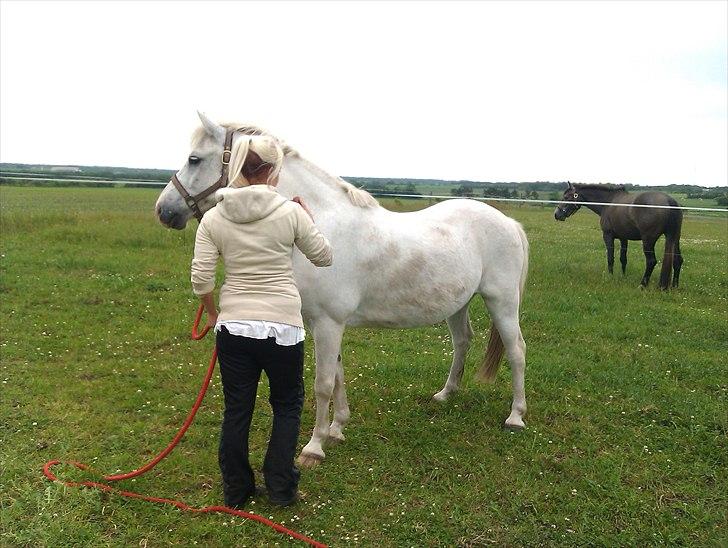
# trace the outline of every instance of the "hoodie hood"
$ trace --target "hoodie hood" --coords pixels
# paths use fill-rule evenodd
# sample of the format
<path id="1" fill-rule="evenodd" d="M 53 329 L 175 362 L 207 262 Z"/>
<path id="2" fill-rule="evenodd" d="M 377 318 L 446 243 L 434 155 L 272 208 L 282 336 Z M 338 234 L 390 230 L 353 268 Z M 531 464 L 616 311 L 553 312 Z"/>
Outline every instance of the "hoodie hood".
<path id="1" fill-rule="evenodd" d="M 224 218 L 236 223 L 250 223 L 267 217 L 288 201 L 268 185 L 251 185 L 240 188 L 224 188 L 217 191 L 216 196 L 218 203 L 217 207 Z"/>

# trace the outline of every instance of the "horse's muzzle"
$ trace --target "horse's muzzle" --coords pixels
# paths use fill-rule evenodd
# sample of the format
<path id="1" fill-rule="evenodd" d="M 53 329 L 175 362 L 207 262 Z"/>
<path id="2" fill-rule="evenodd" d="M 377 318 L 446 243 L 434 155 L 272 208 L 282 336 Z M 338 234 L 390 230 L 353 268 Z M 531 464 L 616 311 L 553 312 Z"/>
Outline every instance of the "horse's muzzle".
<path id="1" fill-rule="evenodd" d="M 170 209 L 157 206 L 155 212 L 160 223 L 166 227 L 178 230 L 184 229 L 186 225 L 186 220 L 184 216 L 175 212 Z"/>

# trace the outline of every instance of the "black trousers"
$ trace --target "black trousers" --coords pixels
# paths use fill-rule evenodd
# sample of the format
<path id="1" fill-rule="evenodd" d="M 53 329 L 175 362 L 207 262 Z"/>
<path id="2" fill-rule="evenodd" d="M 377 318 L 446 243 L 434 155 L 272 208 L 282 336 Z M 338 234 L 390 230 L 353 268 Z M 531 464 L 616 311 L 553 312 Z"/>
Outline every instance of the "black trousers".
<path id="1" fill-rule="evenodd" d="M 300 474 L 294 463 L 304 397 L 303 374 L 304 351 L 302 342 L 292 346 L 278 346 L 273 338 L 262 340 L 232 335 L 223 326 L 217 335 L 218 357 L 223 388 L 225 408 L 222 424 L 219 451 L 219 463 L 223 480 L 224 501 L 227 506 L 242 506 L 255 492 L 254 474 L 249 462 L 249 432 L 261 371 L 265 371 L 270 385 L 270 402 L 274 416 L 271 435 L 264 461 L 263 472 L 268 494 L 273 503 L 285 504 L 293 500 L 296 494 Z"/>

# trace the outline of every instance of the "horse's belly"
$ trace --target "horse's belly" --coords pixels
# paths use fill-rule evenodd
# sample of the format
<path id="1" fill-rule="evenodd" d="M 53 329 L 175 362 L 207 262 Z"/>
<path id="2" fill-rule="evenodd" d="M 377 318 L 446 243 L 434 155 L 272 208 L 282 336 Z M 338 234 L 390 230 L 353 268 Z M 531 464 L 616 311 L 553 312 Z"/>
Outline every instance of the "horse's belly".
<path id="1" fill-rule="evenodd" d="M 354 326 L 389 327 L 397 327 L 404 328 L 435 324 L 451 316 L 468 303 L 475 290 L 457 282 L 453 282 L 425 288 L 410 288 L 396 292 L 386 292 L 378 296 L 363 299 L 356 311 L 348 318 L 347 325 Z"/>
<path id="2" fill-rule="evenodd" d="M 630 225 L 622 225 L 613 230 L 615 236 L 621 239 L 625 239 L 633 241 L 641 240 L 642 238 L 639 230 L 636 226 Z"/>

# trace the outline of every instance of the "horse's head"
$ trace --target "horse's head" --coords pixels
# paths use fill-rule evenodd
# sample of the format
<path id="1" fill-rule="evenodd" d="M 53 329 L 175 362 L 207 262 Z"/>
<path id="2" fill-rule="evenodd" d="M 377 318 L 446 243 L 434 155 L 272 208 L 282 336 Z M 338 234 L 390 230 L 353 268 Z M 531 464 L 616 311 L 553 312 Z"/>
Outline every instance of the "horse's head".
<path id="1" fill-rule="evenodd" d="M 171 180 L 166 186 L 160 195 L 155 206 L 155 211 L 159 220 L 164 226 L 180 230 L 184 228 L 191 217 L 195 215 L 194 207 L 190 201 L 214 186 L 221 177 L 223 170 L 223 153 L 226 137 L 226 129 L 214 123 L 199 113 L 203 128 L 193 136 L 192 149 L 186 162 L 176 174 L 177 182 L 184 188 L 182 192 Z M 215 205 L 214 191 L 199 198 L 196 202 L 200 215 Z M 188 197 L 183 197 L 183 191 L 187 191 Z M 230 158 L 224 158 L 227 163 Z"/>
<path id="2" fill-rule="evenodd" d="M 568 187 L 564 192 L 562 198 L 563 202 L 558 204 L 554 212 L 555 219 L 559 221 L 563 221 L 577 211 L 582 205 L 571 203 L 580 201 L 578 189 L 570 183 Z"/>

